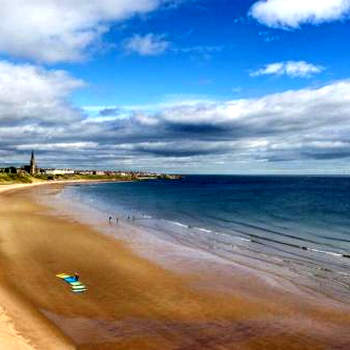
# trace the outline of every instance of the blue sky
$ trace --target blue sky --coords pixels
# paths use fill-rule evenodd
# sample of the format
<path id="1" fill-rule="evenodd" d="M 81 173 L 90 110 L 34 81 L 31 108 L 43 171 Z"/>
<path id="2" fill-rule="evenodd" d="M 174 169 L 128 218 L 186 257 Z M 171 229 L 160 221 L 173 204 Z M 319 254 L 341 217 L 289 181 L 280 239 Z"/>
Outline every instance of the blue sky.
<path id="1" fill-rule="evenodd" d="M 111 104 L 128 105 L 156 103 L 177 95 L 225 100 L 234 98 L 263 96 L 268 93 L 322 84 L 328 81 L 346 78 L 349 73 L 347 40 L 349 23 L 339 22 L 320 25 L 306 25 L 300 30 L 284 30 L 266 27 L 246 15 L 254 1 L 239 1 L 217 0 L 215 1 L 190 1 L 172 10 L 158 11 L 143 18 L 137 17 L 126 22 L 122 29 L 117 23 L 104 39 L 111 44 L 117 39 L 117 45 L 136 33 L 143 35 L 150 33 L 163 36 L 170 46 L 164 53 L 156 56 L 147 56 L 123 52 L 120 48 L 110 50 L 101 56 L 97 57 L 84 64 L 65 67 L 72 72 L 74 76 L 80 76 L 92 85 L 75 96 L 75 102 L 79 105 L 107 105 Z M 286 60 L 298 61 L 302 60 L 324 66 L 327 70 L 309 79 L 292 79 L 287 76 L 265 76 L 253 79 L 248 76 L 250 72 L 259 69 L 262 65 Z"/>
<path id="2" fill-rule="evenodd" d="M 42 166 L 130 169 L 199 173 L 349 173 L 350 96 L 349 67 L 350 0 L 303 1 L 273 0 L 135 0 L 131 3 L 125 0 L 56 1 L 48 0 L 44 5 L 32 0 L 16 0 L 4 6 L 4 23 L 0 24 L 0 164 L 23 163 L 32 147 L 37 151 Z"/>

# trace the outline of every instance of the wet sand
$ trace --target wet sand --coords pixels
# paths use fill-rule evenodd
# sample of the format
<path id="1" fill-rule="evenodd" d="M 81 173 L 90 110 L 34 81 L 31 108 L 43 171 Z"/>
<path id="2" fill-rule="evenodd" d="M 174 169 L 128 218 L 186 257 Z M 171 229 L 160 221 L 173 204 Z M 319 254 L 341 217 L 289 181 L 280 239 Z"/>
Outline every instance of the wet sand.
<path id="1" fill-rule="evenodd" d="M 77 222 L 62 215 L 54 215 L 51 210 L 33 200 L 33 193 L 38 192 L 38 187 L 24 190 L 7 192 L 0 194 L 0 303 L 14 324 L 16 335 L 38 349 L 106 349 L 159 350 L 240 349 L 244 350 L 277 349 L 350 349 L 350 314 L 348 305 L 333 302 L 320 295 L 304 296 L 301 291 L 286 290 L 286 285 L 280 288 L 267 282 L 270 278 L 262 278 L 243 269 L 225 269 L 220 273 L 220 265 L 198 261 L 194 258 L 181 262 L 183 272 L 173 271 L 140 256 L 126 243 L 104 234 L 89 226 Z M 68 286 L 55 277 L 56 273 L 79 271 L 82 281 L 90 288 L 86 294 L 72 295 Z"/>

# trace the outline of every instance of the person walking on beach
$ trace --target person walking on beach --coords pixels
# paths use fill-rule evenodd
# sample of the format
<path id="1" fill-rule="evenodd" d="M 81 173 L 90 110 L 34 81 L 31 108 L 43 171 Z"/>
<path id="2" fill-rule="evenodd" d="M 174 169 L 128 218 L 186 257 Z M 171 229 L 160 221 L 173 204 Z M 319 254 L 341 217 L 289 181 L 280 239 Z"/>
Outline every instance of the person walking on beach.
<path id="1" fill-rule="evenodd" d="M 109 216 L 109 222 L 111 225 L 112 220 L 112 216 Z"/>
<path id="2" fill-rule="evenodd" d="M 117 225 L 119 222 L 119 218 L 120 217 L 116 216 L 116 221 Z"/>

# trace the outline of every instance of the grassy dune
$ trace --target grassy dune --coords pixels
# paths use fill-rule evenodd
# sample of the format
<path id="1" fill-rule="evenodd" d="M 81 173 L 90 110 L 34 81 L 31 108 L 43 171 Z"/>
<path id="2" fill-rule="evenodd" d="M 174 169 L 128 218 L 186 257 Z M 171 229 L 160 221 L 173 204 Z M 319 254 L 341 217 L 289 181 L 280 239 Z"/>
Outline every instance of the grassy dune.
<path id="1" fill-rule="evenodd" d="M 30 183 L 41 181 L 50 181 L 65 180 L 63 181 L 72 180 L 94 180 L 99 181 L 103 180 L 110 181 L 125 181 L 136 180 L 131 176 L 119 176 L 97 175 L 54 175 L 56 176 L 48 175 L 41 175 L 31 176 L 28 174 L 12 174 L 0 173 L 0 185 L 3 184 Z"/>
<path id="2" fill-rule="evenodd" d="M 35 181 L 35 179 L 29 175 L 12 174 L 0 173 L 0 184 L 5 184 L 24 183 L 31 183 Z"/>

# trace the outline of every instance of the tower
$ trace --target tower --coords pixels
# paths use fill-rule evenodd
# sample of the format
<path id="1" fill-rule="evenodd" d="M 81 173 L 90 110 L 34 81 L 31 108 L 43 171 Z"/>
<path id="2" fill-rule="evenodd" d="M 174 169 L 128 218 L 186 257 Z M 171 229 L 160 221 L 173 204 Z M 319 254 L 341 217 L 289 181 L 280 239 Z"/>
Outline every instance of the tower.
<path id="1" fill-rule="evenodd" d="M 30 175 L 32 175 L 32 176 L 36 174 L 36 169 L 37 171 L 35 157 L 34 152 L 33 150 L 31 154 L 30 167 Z"/>

